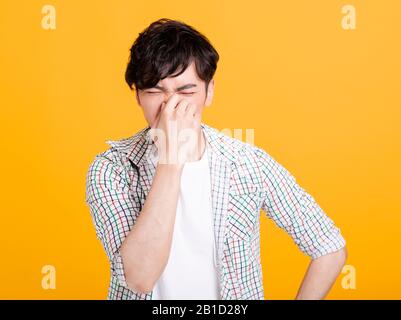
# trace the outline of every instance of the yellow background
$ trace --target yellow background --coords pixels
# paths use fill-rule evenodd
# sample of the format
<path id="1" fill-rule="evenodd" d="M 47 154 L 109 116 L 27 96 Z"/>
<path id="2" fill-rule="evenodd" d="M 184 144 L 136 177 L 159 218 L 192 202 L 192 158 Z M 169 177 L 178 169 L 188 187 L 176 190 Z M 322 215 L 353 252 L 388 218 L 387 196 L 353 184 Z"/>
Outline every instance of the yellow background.
<path id="1" fill-rule="evenodd" d="M 401 299 L 400 223 L 401 219 L 401 141 L 401 0 L 328 1 L 173 1 L 5 1 L 0 7 L 1 147 L 0 299 L 105 299 L 109 282 L 109 268 L 106 256 L 96 237 L 88 208 L 85 203 L 85 174 L 95 155 L 107 148 L 105 140 L 131 136 L 146 125 L 136 101 L 123 80 L 130 46 L 140 32 L 153 21 L 162 17 L 183 20 L 207 35 L 221 56 L 215 78 L 216 89 L 214 103 L 203 115 L 203 122 L 219 129 L 255 128 L 255 144 L 264 149 L 290 171 L 340 228 L 347 241 L 349 256 L 347 263 L 356 267 L 356 290 L 344 290 L 341 285 L 341 274 L 327 299 Z M 287 234 L 275 226 L 262 212 L 262 260 L 266 299 L 293 299 L 310 260 L 297 249 Z M 352 3 L 356 9 L 356 30 L 341 29 L 341 6 Z M 56 30 L 43 30 L 41 7 L 46 4 L 54 5 L 57 11 Z M 56 266 L 56 290 L 43 290 L 41 267 L 48 264 Z"/>

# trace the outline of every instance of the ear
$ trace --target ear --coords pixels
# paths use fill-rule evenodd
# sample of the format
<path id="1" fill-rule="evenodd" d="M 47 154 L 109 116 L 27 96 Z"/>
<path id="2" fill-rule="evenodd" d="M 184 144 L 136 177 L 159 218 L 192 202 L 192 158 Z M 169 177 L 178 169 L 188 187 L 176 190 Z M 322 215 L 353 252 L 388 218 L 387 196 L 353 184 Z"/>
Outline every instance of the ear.
<path id="1" fill-rule="evenodd" d="M 136 100 L 138 105 L 141 106 L 140 100 L 138 94 L 138 90 L 135 90 L 135 94 Z"/>
<path id="2" fill-rule="evenodd" d="M 212 102 L 214 94 L 214 79 L 212 79 L 209 83 L 206 95 L 205 103 L 205 106 L 210 106 Z"/>

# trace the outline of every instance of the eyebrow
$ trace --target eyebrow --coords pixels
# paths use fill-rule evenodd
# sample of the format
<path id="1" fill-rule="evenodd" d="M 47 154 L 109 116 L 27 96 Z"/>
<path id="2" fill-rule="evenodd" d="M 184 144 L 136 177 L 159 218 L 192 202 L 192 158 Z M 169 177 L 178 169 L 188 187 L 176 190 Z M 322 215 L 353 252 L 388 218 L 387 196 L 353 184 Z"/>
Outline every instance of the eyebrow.
<path id="1" fill-rule="evenodd" d="M 178 91 L 184 90 L 187 89 L 194 87 L 198 87 L 196 86 L 198 85 L 191 83 L 184 85 L 177 88 L 175 89 Z M 162 90 L 164 90 L 164 88 L 162 86 L 156 85 L 154 88 Z"/>

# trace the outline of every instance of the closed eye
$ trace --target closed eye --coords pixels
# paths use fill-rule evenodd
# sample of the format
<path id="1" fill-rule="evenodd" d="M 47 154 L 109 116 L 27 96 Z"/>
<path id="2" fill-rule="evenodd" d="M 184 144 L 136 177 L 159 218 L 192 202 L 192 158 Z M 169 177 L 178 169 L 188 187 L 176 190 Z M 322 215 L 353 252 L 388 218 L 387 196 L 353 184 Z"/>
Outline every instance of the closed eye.
<path id="1" fill-rule="evenodd" d="M 197 92 L 181 92 L 181 94 L 187 95 L 191 95 Z M 157 94 L 162 92 L 153 92 L 147 91 L 148 94 Z"/>

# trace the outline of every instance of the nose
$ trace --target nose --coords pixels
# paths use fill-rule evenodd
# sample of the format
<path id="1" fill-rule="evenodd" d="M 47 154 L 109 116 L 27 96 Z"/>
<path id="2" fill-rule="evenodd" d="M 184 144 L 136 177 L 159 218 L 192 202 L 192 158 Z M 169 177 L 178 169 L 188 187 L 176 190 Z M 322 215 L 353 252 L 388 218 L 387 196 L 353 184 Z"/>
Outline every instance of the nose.
<path id="1" fill-rule="evenodd" d="M 167 103 L 170 98 L 174 95 L 177 94 L 173 91 L 165 91 L 164 98 L 164 102 Z"/>

